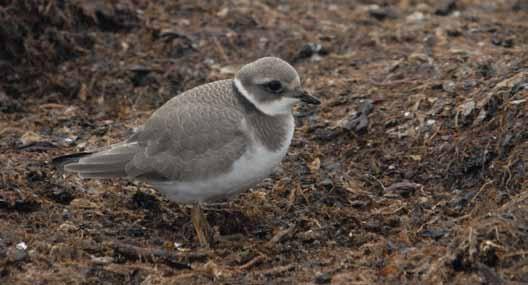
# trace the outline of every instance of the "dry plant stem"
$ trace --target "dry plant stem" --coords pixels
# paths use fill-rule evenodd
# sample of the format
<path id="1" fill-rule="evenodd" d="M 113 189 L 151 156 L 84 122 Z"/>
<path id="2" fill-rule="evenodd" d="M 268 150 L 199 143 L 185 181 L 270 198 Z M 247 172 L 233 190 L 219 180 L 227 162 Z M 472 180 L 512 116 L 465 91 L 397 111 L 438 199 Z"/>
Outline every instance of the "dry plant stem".
<path id="1" fill-rule="evenodd" d="M 204 215 L 200 204 L 194 204 L 191 210 L 191 219 L 199 241 L 200 245 L 205 248 L 209 248 L 210 244 L 209 245 L 210 238 L 209 234 L 210 228 L 208 223 Z"/>

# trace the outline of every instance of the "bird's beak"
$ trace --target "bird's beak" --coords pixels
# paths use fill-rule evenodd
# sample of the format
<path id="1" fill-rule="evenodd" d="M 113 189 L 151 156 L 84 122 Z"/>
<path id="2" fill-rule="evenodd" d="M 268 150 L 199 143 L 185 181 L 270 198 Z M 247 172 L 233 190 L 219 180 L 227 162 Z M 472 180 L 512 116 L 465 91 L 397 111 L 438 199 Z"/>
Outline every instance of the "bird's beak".
<path id="1" fill-rule="evenodd" d="M 318 105 L 320 104 L 320 100 L 310 94 L 310 93 L 303 89 L 299 89 L 294 91 L 291 97 L 296 98 L 300 100 L 305 103 Z"/>

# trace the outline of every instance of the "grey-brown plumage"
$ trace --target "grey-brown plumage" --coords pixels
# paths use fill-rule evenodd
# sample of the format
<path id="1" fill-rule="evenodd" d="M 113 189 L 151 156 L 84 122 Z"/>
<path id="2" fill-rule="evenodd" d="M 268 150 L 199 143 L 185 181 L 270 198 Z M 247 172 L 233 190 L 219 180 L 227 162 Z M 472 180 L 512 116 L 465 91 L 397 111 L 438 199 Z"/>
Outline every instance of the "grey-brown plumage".
<path id="1" fill-rule="evenodd" d="M 263 58 L 245 66 L 238 72 L 234 80 L 222 80 L 199 86 L 189 90 L 173 98 L 156 111 L 136 133 L 126 141 L 80 157 L 77 162 L 69 163 L 64 166 L 65 171 L 76 172 L 87 178 L 124 177 L 143 180 L 151 183 L 171 199 L 182 202 L 204 201 L 239 191 L 250 186 L 267 175 L 285 154 L 293 133 L 293 119 L 290 106 L 301 100 L 317 103 L 315 99 L 300 89 L 300 81 L 295 69 L 285 62 L 276 58 Z"/>
<path id="2" fill-rule="evenodd" d="M 229 170 L 233 162 L 242 156 L 249 144 L 249 137 L 244 131 L 242 123 L 246 117 L 250 126 L 255 128 L 258 137 L 264 141 L 266 146 L 271 150 L 277 149 L 285 134 L 284 121 L 286 116 L 268 117 L 261 113 L 236 91 L 232 80 L 223 80 L 199 86 L 173 98 L 155 112 L 149 120 L 130 138 L 124 143 L 112 146 L 108 149 L 80 159 L 78 163 L 65 165 L 65 170 L 77 172 L 83 177 L 104 177 L 123 176 L 148 180 L 178 180 L 185 181 L 209 177 Z"/>
<path id="3" fill-rule="evenodd" d="M 232 80 L 223 80 L 199 86 L 173 98 L 155 112 L 149 120 L 125 143 L 114 145 L 109 148 L 80 159 L 78 163 L 69 164 L 64 167 L 66 171 L 78 172 L 82 177 L 100 178 L 109 177 L 127 177 L 148 180 L 178 180 L 185 181 L 204 178 L 228 171 L 234 161 L 242 156 L 249 145 L 250 139 L 243 128 L 242 122 L 245 120 L 256 132 L 256 136 L 272 151 L 278 149 L 286 133 L 284 121 L 288 118 L 284 115 L 273 117 L 267 116 L 260 112 L 236 91 Z"/>

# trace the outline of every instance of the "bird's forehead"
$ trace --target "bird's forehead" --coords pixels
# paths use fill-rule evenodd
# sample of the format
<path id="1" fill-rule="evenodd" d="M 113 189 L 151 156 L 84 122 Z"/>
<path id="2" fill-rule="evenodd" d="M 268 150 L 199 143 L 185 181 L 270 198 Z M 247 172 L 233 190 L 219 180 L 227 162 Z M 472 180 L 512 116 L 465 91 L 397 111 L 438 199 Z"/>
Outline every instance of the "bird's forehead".
<path id="1" fill-rule="evenodd" d="M 253 76 L 256 81 L 260 81 L 279 80 L 285 82 L 292 82 L 297 81 L 299 77 L 295 69 L 291 65 L 284 61 L 280 59 L 276 58 L 265 58 L 256 61 L 246 66 L 248 69 L 250 75 Z"/>

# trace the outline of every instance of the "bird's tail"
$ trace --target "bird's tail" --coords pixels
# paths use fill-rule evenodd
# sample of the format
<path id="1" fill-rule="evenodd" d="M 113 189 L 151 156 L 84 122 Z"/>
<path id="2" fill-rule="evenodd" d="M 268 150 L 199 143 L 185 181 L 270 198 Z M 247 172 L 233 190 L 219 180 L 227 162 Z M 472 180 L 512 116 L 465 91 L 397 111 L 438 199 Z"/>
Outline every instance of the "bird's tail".
<path id="1" fill-rule="evenodd" d="M 51 161 L 55 166 L 67 172 L 73 172 L 77 173 L 84 178 L 99 178 L 122 177 L 127 176 L 126 169 L 126 165 L 132 160 L 138 149 L 137 143 L 125 143 L 121 144 L 118 144 L 97 152 L 87 152 L 71 154 L 55 158 Z"/>

